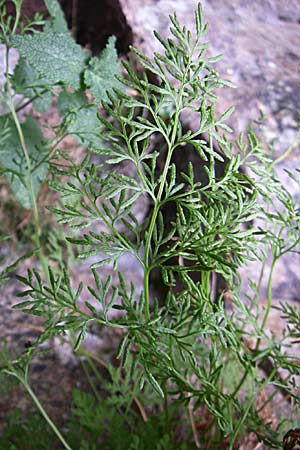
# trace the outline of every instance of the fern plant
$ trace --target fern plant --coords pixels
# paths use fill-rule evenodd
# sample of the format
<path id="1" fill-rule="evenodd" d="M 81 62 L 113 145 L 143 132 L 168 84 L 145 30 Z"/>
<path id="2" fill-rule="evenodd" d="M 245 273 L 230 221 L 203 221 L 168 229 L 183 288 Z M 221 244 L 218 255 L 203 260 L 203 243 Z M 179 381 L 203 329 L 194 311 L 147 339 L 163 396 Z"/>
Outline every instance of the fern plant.
<path id="1" fill-rule="evenodd" d="M 110 60 L 110 42 L 100 61 L 91 60 L 84 74 L 84 81 L 92 90 L 97 105 L 87 105 L 80 91 L 80 76 L 72 72 L 72 54 L 81 74 L 87 60 L 73 43 L 66 54 L 70 61 L 64 68 L 58 67 L 57 74 L 76 91 L 63 93 L 58 100 L 62 110 L 75 112 L 75 121 L 71 122 L 71 132 L 83 136 L 72 128 L 77 121 L 84 124 L 84 132 L 93 137 L 88 143 L 89 152 L 83 161 L 64 164 L 60 159 L 53 167 L 54 180 L 50 186 L 60 193 L 62 206 L 50 207 L 61 223 L 66 223 L 76 231 L 67 240 L 78 248 L 79 258 L 93 257 L 94 286 L 87 286 L 94 302 L 84 299 L 82 282 L 76 287 L 67 269 L 59 271 L 49 265 L 45 278 L 34 268 L 18 279 L 28 287 L 20 296 L 29 298 L 17 305 L 25 312 L 45 317 L 45 331 L 27 354 L 16 363 L 10 363 L 2 369 L 21 381 L 66 449 L 71 448 L 48 416 L 29 385 L 28 366 L 36 350 L 43 341 L 68 333 L 74 336 L 74 351 L 82 352 L 86 334 L 93 323 L 121 331 L 122 338 L 116 353 L 120 366 L 142 393 L 150 388 L 160 396 L 166 417 L 174 400 L 187 409 L 197 448 L 206 448 L 197 431 L 197 414 L 208 414 L 213 449 L 224 440 L 232 450 L 237 440 L 251 430 L 270 447 L 279 448 L 281 435 L 264 422 L 261 412 L 277 393 L 282 392 L 299 404 L 294 376 L 300 372 L 296 360 L 284 354 L 288 332 L 279 343 L 265 332 L 272 303 L 272 268 L 269 279 L 268 307 L 263 311 L 259 302 L 259 284 L 250 304 L 242 300 L 239 288 L 239 268 L 258 257 L 264 260 L 269 245 L 273 251 L 275 264 L 284 251 L 299 251 L 299 208 L 287 191 L 280 186 L 272 164 L 252 129 L 234 144 L 227 138 L 231 130 L 225 121 L 234 112 L 232 107 L 220 115 L 216 115 L 217 89 L 232 85 L 221 78 L 214 65 L 221 57 L 207 57 L 204 37 L 207 31 L 200 4 L 196 10 L 196 35 L 180 25 L 175 15 L 171 17 L 171 38 L 166 40 L 156 34 L 163 50 L 151 59 L 136 49 L 131 49 L 144 71 L 138 75 L 131 63 L 123 62 L 127 77 L 118 76 L 112 91 L 103 81 L 102 73 Z M 130 254 L 143 269 L 144 286 L 140 295 L 135 286 L 119 268 L 120 258 Z M 47 28 L 44 36 L 37 34 L 11 39 L 24 57 L 36 40 L 42 49 L 53 32 Z M 180 171 L 174 161 L 174 154 L 186 151 L 187 146 L 193 149 L 195 162 L 189 162 L 187 171 Z M 149 216 L 142 222 L 136 216 L 134 207 L 139 198 L 147 198 L 151 205 Z M 151 276 L 157 270 L 166 288 L 166 296 L 151 295 Z M 59 82 L 52 72 L 42 71 L 38 47 L 31 62 L 49 84 Z M 89 113 L 95 115 L 99 103 L 103 106 L 96 135 L 90 126 Z M 199 125 L 196 131 L 186 130 L 184 115 L 188 111 Z M 265 216 L 272 220 L 268 230 L 256 228 L 254 220 Z M 270 399 L 260 406 L 257 399 L 271 385 L 275 390 Z M 225 292 L 216 293 L 214 287 L 215 276 L 223 278 L 227 287 Z M 114 284 L 112 275 L 103 280 L 102 267 L 117 271 L 119 282 Z M 121 163 L 129 166 L 133 175 L 124 175 L 119 169 Z M 172 207 L 176 218 L 170 221 L 165 214 L 166 207 Z M 287 212 L 276 211 L 275 197 L 279 199 Z M 294 323 L 298 318 L 296 311 L 285 312 Z M 57 133 L 58 141 L 64 134 L 65 120 Z M 289 372 L 285 379 L 279 374 L 282 366 Z M 219 162 L 224 165 L 221 176 L 216 168 Z M 272 212 L 267 210 L 258 198 L 267 202 Z M 199 169 L 206 175 L 198 182 Z M 96 444 L 102 439 L 96 428 Z M 54 15 L 54 24 L 63 19 Z M 249 336 L 255 340 L 254 346 L 249 344 Z M 144 448 L 138 443 L 129 448 Z M 79 448 L 90 448 L 87 442 Z M 59 42 L 51 37 L 54 46 Z"/>

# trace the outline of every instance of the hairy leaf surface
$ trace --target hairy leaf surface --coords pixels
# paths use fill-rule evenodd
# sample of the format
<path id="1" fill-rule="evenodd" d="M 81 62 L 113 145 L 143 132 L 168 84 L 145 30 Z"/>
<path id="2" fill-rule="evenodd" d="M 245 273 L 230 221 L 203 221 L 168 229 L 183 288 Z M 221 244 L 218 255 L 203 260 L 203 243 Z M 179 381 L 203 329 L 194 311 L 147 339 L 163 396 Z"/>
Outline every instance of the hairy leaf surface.
<path id="1" fill-rule="evenodd" d="M 119 75 L 121 71 L 117 53 L 115 46 L 116 38 L 112 35 L 108 40 L 106 47 L 98 57 L 95 57 L 90 60 L 89 65 L 84 74 L 84 79 L 86 84 L 91 90 L 93 95 L 98 103 L 105 101 L 109 101 L 107 94 L 108 90 L 111 94 L 112 89 L 115 88 L 122 89 L 122 85 L 115 77 L 115 75 Z"/>
<path id="2" fill-rule="evenodd" d="M 47 85 L 45 78 L 43 76 L 39 75 L 37 71 L 31 66 L 28 63 L 24 58 L 20 58 L 19 62 L 15 68 L 13 76 L 14 85 L 17 93 L 21 94 L 28 98 L 33 98 L 37 96 L 33 101 L 33 105 L 39 112 L 43 113 L 48 111 L 52 104 L 53 97 L 45 85 Z"/>
<path id="3" fill-rule="evenodd" d="M 26 59 L 29 64 L 43 77 L 45 83 L 52 85 L 58 83 L 67 85 L 76 89 L 80 89 L 80 83 L 81 75 L 85 67 L 87 55 L 80 46 L 76 44 L 72 37 L 65 33 L 59 33 L 48 31 L 49 32 L 36 33 L 32 35 L 20 35 L 12 37 L 12 43 L 19 51 L 22 57 Z"/>
<path id="4" fill-rule="evenodd" d="M 64 14 L 58 1 L 56 0 L 44 0 L 44 2 L 52 18 L 52 21 L 51 26 L 54 32 L 55 31 L 61 33 L 65 33 L 69 32 L 67 23 L 65 19 Z"/>
<path id="5" fill-rule="evenodd" d="M 100 137 L 101 127 L 101 123 L 98 117 L 98 109 L 96 105 L 88 103 L 87 97 L 82 92 L 69 93 L 65 91 L 59 95 L 58 101 L 58 105 L 60 113 L 65 116 L 68 132 L 76 137 L 79 143 L 87 147 L 91 147 L 100 148 L 103 143 Z"/>

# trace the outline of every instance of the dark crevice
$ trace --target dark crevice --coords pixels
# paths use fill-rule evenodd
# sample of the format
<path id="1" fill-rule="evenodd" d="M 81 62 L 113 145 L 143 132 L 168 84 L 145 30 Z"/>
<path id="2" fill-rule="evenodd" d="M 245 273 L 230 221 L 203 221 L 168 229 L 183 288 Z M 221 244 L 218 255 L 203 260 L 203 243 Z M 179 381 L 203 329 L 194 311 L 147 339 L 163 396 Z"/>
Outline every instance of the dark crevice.
<path id="1" fill-rule="evenodd" d="M 120 0 L 59 0 L 66 17 L 69 27 L 72 31 L 77 42 L 84 47 L 90 49 L 93 55 L 99 54 L 106 44 L 109 36 L 114 35 L 117 39 L 117 49 L 119 54 L 127 54 L 129 47 L 133 42 L 133 33 L 131 28 L 128 24 L 119 1 Z M 49 16 L 43 0 L 23 0 L 22 17 L 33 18 L 36 12 L 42 12 L 47 19 Z M 14 16 L 15 14 L 15 7 L 12 1 L 8 1 L 7 6 L 8 14 Z"/>
<path id="2" fill-rule="evenodd" d="M 287 15 L 281 14 L 282 15 L 278 15 L 278 20 L 285 23 L 300 23 L 300 19 L 297 18 L 299 17 L 292 17 L 291 15 Z"/>
<path id="3" fill-rule="evenodd" d="M 193 163 L 195 182 L 200 182 L 204 186 L 208 184 L 208 177 L 205 168 L 209 168 L 209 163 L 202 160 L 197 153 L 192 145 L 188 144 L 178 148 L 173 155 L 172 162 L 177 167 L 176 184 L 185 183 L 182 173 L 188 174 L 188 169 L 189 163 Z M 151 281 L 152 295 L 158 299 L 160 304 L 164 304 L 167 294 L 170 289 L 163 281 L 162 274 L 158 268 L 151 272 Z M 166 234 L 170 232 L 173 227 L 171 223 L 176 221 L 178 210 L 175 202 L 168 202 L 160 209 L 163 215 Z M 216 274 L 215 285 L 215 290 L 214 294 L 216 299 L 220 297 L 224 291 L 228 290 L 228 285 L 224 279 L 220 274 Z M 227 162 L 226 157 L 224 162 L 215 160 L 215 174 L 217 179 L 223 178 Z M 187 289 L 178 273 L 175 277 L 175 286 L 171 289 L 176 295 Z M 157 178 L 159 177 L 163 169 L 166 155 L 164 150 L 162 150 L 157 162 Z M 201 277 L 200 272 L 192 271 L 188 273 L 195 283 L 201 282 Z M 172 258 L 168 264 L 175 265 L 179 264 L 178 258 Z M 163 142 L 156 142 L 155 147 L 163 149 Z M 188 260 L 184 260 L 184 266 L 190 266 L 191 264 Z M 183 127 L 182 134 L 188 132 L 189 128 Z M 152 207 L 150 207 L 147 216 L 152 215 Z M 185 209 L 186 217 L 188 217 L 188 211 Z M 206 138 L 204 136 L 200 136 L 201 140 Z M 218 154 L 218 149 L 214 149 Z"/>
<path id="4" fill-rule="evenodd" d="M 61 0 L 61 4 L 66 16 L 70 28 L 74 30 L 77 42 L 83 46 L 89 48 L 95 56 L 105 47 L 109 36 L 115 35 L 117 39 L 117 48 L 119 54 L 127 54 L 129 47 L 133 42 L 133 34 L 131 29 L 122 10 L 119 0 L 88 0 Z"/>

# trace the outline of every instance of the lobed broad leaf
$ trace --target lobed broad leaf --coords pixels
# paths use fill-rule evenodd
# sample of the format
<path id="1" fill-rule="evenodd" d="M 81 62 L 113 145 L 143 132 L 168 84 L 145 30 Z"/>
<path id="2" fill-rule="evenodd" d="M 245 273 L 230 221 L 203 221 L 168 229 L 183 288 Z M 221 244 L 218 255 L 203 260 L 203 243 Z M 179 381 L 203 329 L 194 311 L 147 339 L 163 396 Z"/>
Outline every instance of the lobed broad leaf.
<path id="1" fill-rule="evenodd" d="M 24 208 L 29 209 L 33 208 L 31 193 L 29 187 L 29 173 L 24 154 L 19 138 L 17 130 L 13 120 L 6 117 L 8 116 L 0 116 L 0 139 L 3 132 L 8 130 L 9 132 L 0 149 L 0 163 L 6 170 L 9 183 L 16 198 Z M 37 198 L 41 184 L 46 179 L 48 172 L 48 165 L 47 158 L 48 150 L 45 145 L 41 131 L 37 121 L 32 117 L 28 117 L 22 125 L 22 130 L 31 162 L 32 170 L 32 179 L 35 198 Z"/>
<path id="2" fill-rule="evenodd" d="M 37 71 L 31 66 L 28 63 L 24 58 L 20 58 L 18 63 L 14 70 L 13 77 L 14 86 L 17 93 L 21 94 L 30 99 L 37 95 L 38 97 L 33 100 L 33 105 L 38 112 L 44 113 L 48 111 L 52 104 L 53 98 L 45 79 L 37 73 Z"/>
<path id="3" fill-rule="evenodd" d="M 108 40 L 106 47 L 99 56 L 93 58 L 89 61 L 89 65 L 84 74 L 84 80 L 88 88 L 90 88 L 94 97 L 99 104 L 103 101 L 109 101 L 107 94 L 108 90 L 111 94 L 114 87 L 115 88 L 121 90 L 124 86 L 114 77 L 121 74 L 121 70 L 115 45 L 116 39 L 113 35 Z"/>
<path id="4" fill-rule="evenodd" d="M 60 83 L 72 87 L 76 89 L 80 88 L 81 75 L 86 65 L 87 55 L 78 44 L 76 44 L 72 37 L 65 33 L 60 33 L 49 31 L 32 34 L 12 36 L 12 45 L 18 49 L 22 57 L 26 59 L 28 63 L 37 73 L 43 77 L 45 83 L 52 85 Z"/>
<path id="5" fill-rule="evenodd" d="M 100 148 L 103 146 L 103 141 L 100 136 L 102 125 L 98 117 L 98 107 L 94 104 L 89 104 L 87 98 L 84 93 L 80 92 L 71 93 L 64 91 L 59 95 L 58 102 L 58 107 L 61 114 L 65 116 L 68 133 L 75 136 L 79 143 L 87 147 Z"/>
<path id="6" fill-rule="evenodd" d="M 80 91 L 71 93 L 66 91 L 62 91 L 59 96 L 58 99 L 58 108 L 61 115 L 65 115 L 69 113 L 71 110 L 75 110 L 87 105 L 88 104 L 88 100 L 85 94 L 85 93 Z"/>
<path id="7" fill-rule="evenodd" d="M 61 33 L 68 33 L 68 26 L 64 16 L 64 14 L 58 1 L 56 0 L 44 0 L 44 2 L 52 19 L 51 23 L 51 27 L 53 31 Z"/>

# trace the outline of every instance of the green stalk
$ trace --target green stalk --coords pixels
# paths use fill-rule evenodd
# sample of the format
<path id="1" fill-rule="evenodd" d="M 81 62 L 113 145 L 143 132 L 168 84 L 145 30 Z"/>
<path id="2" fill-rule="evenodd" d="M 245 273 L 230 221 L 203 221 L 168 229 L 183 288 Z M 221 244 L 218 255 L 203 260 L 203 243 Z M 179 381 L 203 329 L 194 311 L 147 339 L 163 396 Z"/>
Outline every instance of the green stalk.
<path id="1" fill-rule="evenodd" d="M 268 299 L 267 308 L 264 315 L 260 331 L 262 336 L 265 329 L 270 312 L 272 305 L 272 288 L 273 274 L 275 266 L 279 257 L 274 257 L 271 267 L 269 276 L 267 289 L 268 295 Z M 236 387 L 233 393 L 231 394 L 233 398 L 235 398 L 246 380 L 251 369 L 251 366 L 250 369 L 246 368 L 244 373 L 240 381 Z M 262 338 L 261 335 L 257 340 L 257 342 L 254 350 L 253 351 L 254 355 L 258 352 Z"/>
<path id="2" fill-rule="evenodd" d="M 247 378 L 250 371 L 249 372 L 248 368 L 247 368 L 244 373 L 238 384 L 231 395 L 232 398 L 235 399 L 242 386 Z"/>
<path id="3" fill-rule="evenodd" d="M 268 280 L 267 293 L 267 306 L 263 319 L 261 327 L 261 335 L 258 339 L 256 344 L 255 351 L 256 353 L 259 349 L 259 348 L 261 341 L 262 337 L 261 337 L 264 332 L 272 306 L 273 301 L 272 288 L 273 278 L 273 274 L 278 258 L 279 257 L 274 256 L 272 263 Z"/>
<path id="4" fill-rule="evenodd" d="M 39 257 L 45 276 L 48 277 L 48 267 L 41 247 L 40 234 L 40 225 L 39 214 L 36 200 L 34 192 L 31 161 L 26 145 L 21 125 L 14 106 L 11 95 L 11 88 L 9 84 L 9 98 L 8 105 L 14 120 L 15 126 L 16 126 L 21 145 L 25 158 L 28 169 L 28 190 L 29 190 L 33 207 L 34 223 L 34 234 L 33 238 L 36 246 L 38 249 L 38 253 Z"/>
<path id="5" fill-rule="evenodd" d="M 41 248 L 40 235 L 40 225 L 39 214 L 35 196 L 34 192 L 32 174 L 32 168 L 29 154 L 26 145 L 21 125 L 14 104 L 12 96 L 12 87 L 9 78 L 9 51 L 10 47 L 8 38 L 6 35 L 6 67 L 5 71 L 6 79 L 6 89 L 8 96 L 7 104 L 12 115 L 18 134 L 28 169 L 28 190 L 29 190 L 33 207 L 34 225 L 34 237 L 33 237 L 35 244 L 38 249 L 38 253 L 39 257 L 45 276 L 48 277 L 48 270 L 47 263 L 44 256 L 43 252 Z M 16 12 L 16 16 L 13 28 L 11 34 L 14 35 L 18 27 L 21 15 L 22 2 L 15 2 Z"/>
<path id="6" fill-rule="evenodd" d="M 231 437 L 229 446 L 229 450 L 233 450 L 234 446 L 234 444 L 238 436 L 240 430 L 242 426 L 248 415 L 249 411 L 258 395 L 261 392 L 267 387 L 270 381 L 276 373 L 276 368 L 274 368 L 274 369 L 270 374 L 264 381 L 260 386 L 258 391 L 254 393 L 252 397 L 249 401 L 249 403 L 239 421 L 238 422 L 236 427 Z"/>
<path id="7" fill-rule="evenodd" d="M 261 329 L 262 334 L 265 329 L 266 325 L 269 315 L 272 305 L 273 296 L 272 294 L 273 274 L 275 267 L 275 266 L 277 262 L 277 258 L 275 257 L 273 260 L 270 271 L 268 282 L 267 292 L 268 298 L 267 309 L 266 309 L 261 328 Z"/>
<path id="8" fill-rule="evenodd" d="M 14 35 L 16 33 L 18 25 L 19 25 L 20 17 L 21 17 L 22 1 L 18 2 L 14 2 L 16 11 L 16 16 L 13 29 L 12 30 L 12 35 Z"/>
<path id="9" fill-rule="evenodd" d="M 101 398 L 98 391 L 94 381 L 88 370 L 86 363 L 81 359 L 80 358 L 80 362 L 84 372 L 86 376 L 90 386 L 96 398 L 99 403 L 101 402 Z"/>
<path id="10" fill-rule="evenodd" d="M 146 318 L 149 322 L 150 318 L 150 275 L 152 268 L 149 264 L 150 251 L 151 247 L 151 241 L 157 217 L 159 211 L 161 206 L 161 199 L 165 185 L 166 180 L 173 151 L 172 152 L 172 148 L 169 147 L 167 156 L 161 179 L 159 190 L 154 208 L 154 209 L 149 227 L 146 243 L 145 249 L 144 268 L 145 266 L 144 283 L 145 309 Z"/>
<path id="11" fill-rule="evenodd" d="M 16 369 L 12 366 L 10 366 L 6 369 L 3 372 L 18 379 L 19 381 L 24 387 L 28 393 L 36 407 L 52 430 L 58 438 L 63 445 L 66 450 L 73 450 L 68 444 L 56 426 L 47 413 L 36 395 L 31 388 L 28 382 L 28 364 L 25 368 L 24 373 L 21 373 Z"/>
<path id="12" fill-rule="evenodd" d="M 48 89 L 44 89 L 44 90 L 40 92 L 41 93 L 35 95 L 31 98 L 27 100 L 23 103 L 21 104 L 15 109 L 17 113 L 33 102 L 36 99 L 40 97 L 47 92 L 48 92 Z"/>
<path id="13" fill-rule="evenodd" d="M 249 411 L 253 404 L 253 398 L 249 403 L 243 414 L 240 418 L 234 431 L 232 435 L 231 436 L 229 446 L 229 450 L 233 450 L 234 444 L 237 438 L 241 428 L 244 422 L 248 415 Z"/>
<path id="14" fill-rule="evenodd" d="M 30 387 L 26 382 L 21 380 L 25 388 L 36 406 L 41 414 L 58 438 L 65 448 L 67 450 L 72 450 L 72 449 L 65 440 L 64 438 L 45 410 L 37 397 Z"/>
<path id="15" fill-rule="evenodd" d="M 211 275 L 209 271 L 205 271 L 201 272 L 202 279 L 204 288 L 205 288 L 206 293 L 207 297 L 211 300 Z"/>

